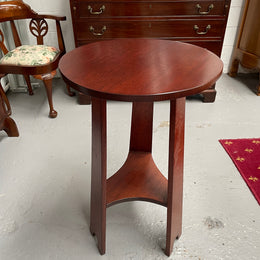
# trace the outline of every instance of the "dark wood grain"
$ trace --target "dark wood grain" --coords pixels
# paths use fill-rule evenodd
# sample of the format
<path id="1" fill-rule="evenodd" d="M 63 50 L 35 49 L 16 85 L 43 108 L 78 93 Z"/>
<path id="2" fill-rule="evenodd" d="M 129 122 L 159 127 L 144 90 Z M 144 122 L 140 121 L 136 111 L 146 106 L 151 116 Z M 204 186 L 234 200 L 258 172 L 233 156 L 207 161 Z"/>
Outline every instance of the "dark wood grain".
<path id="1" fill-rule="evenodd" d="M 126 161 L 119 171 L 117 172 L 107 180 L 107 207 L 111 206 L 115 204 L 124 202 L 137 200 L 142 201 L 146 201 L 151 202 L 165 206 L 167 205 L 167 180 L 158 169 L 153 160 L 151 153 L 144 152 L 130 151 L 128 157 Z"/>
<path id="2" fill-rule="evenodd" d="M 152 142 L 153 120 L 153 103 L 151 102 L 135 102 L 133 103 L 132 112 L 131 132 L 130 143 L 130 151 L 133 151 L 152 152 Z M 144 136 L 144 132 L 146 133 Z"/>
<path id="3" fill-rule="evenodd" d="M 170 104 L 170 120 L 169 143 L 169 154 L 168 181 L 167 220 L 166 243 L 166 247 L 165 252 L 168 256 L 172 253 L 173 245 L 174 241 L 181 236 L 182 230 L 182 211 L 183 189 L 183 171 L 184 149 L 184 135 L 185 113 L 185 98 L 180 98 L 182 99 L 172 100 Z"/>
<path id="4" fill-rule="evenodd" d="M 107 139 L 106 126 L 106 101 L 101 99 L 93 98 L 92 101 L 92 155 L 91 194 L 91 208 L 90 225 L 90 229 L 91 233 L 97 237 L 98 244 L 98 248 L 101 255 L 105 253 L 105 247 L 106 225 L 106 182 L 107 160 L 107 144 L 106 137 Z"/>
<path id="5" fill-rule="evenodd" d="M 118 172 L 108 179 L 107 184 L 107 205 L 110 206 L 120 202 L 138 200 L 150 201 L 151 202 L 166 206 L 167 196 L 167 180 L 161 173 L 155 164 L 151 155 L 152 149 L 153 118 L 153 102 L 133 102 L 132 113 L 131 131 L 129 153 L 127 160 Z"/>
<path id="6" fill-rule="evenodd" d="M 61 60 L 59 67 L 65 81 L 71 86 L 81 92 L 88 95 L 111 100 L 132 101 L 157 101 L 177 98 L 198 93 L 208 88 L 215 83 L 222 72 L 223 65 L 220 59 L 212 53 L 199 47 L 184 43 L 164 40 L 150 39 L 118 39 L 116 40 L 98 42 L 80 47 L 66 54 Z"/>
<path id="7" fill-rule="evenodd" d="M 222 49 L 227 21 L 231 0 L 216 0 L 211 1 L 203 0 L 199 1 L 191 0 L 163 0 L 165 1 L 155 0 L 150 1 L 142 0 L 136 1 L 108 0 L 70 0 L 71 13 L 74 33 L 75 45 L 77 47 L 97 41 L 109 40 L 117 38 L 154 38 L 188 42 L 208 49 L 216 54 L 220 57 Z M 203 102 L 214 102 L 216 95 L 215 85 L 212 85 L 210 90 L 206 90 L 201 93 Z M 89 99 L 81 92 L 78 96 L 78 100 L 80 104 L 89 104 Z M 194 30 L 195 24 L 200 29 Z M 210 30 L 205 29 L 209 24 Z"/>
<path id="8" fill-rule="evenodd" d="M 157 16 L 161 17 L 186 15 L 199 15 L 198 8 L 197 9 L 195 1 L 157 1 L 123 1 L 114 1 L 116 0 L 108 1 L 98 1 L 100 0 L 92 1 L 87 0 L 85 1 L 78 1 L 72 0 L 71 2 L 74 8 L 76 6 L 76 10 L 73 9 L 73 15 L 75 15 L 75 21 L 86 18 L 91 18 L 93 19 L 98 18 L 125 17 L 148 16 Z M 225 1 L 200 1 L 201 9 L 199 10 L 203 12 L 208 11 L 208 7 L 213 3 L 214 7 L 211 11 L 210 9 L 209 15 L 220 16 L 225 12 Z M 93 12 L 100 12 L 102 6 L 105 6 L 105 10 L 97 15 L 92 14 L 87 6 L 91 6 Z"/>
<path id="9" fill-rule="evenodd" d="M 181 42 L 183 42 L 195 45 L 200 47 L 205 48 L 216 54 L 218 56 L 222 55 L 221 54 L 221 50 L 220 46 L 222 45 L 221 40 L 217 41 L 218 40 L 206 40 L 196 39 L 198 40 L 190 39 L 186 39 Z M 79 46 L 78 44 L 79 47 L 93 42 L 92 40 L 87 40 L 83 39 L 83 40 L 78 42 Z M 172 40 L 172 39 L 167 37 L 163 40 Z M 90 104 L 90 100 L 86 102 L 86 104 Z M 83 95 L 86 97 L 86 95 L 82 94 Z M 84 103 L 83 97 L 82 100 Z M 102 41 L 102 40 L 103 39 L 99 40 Z M 81 98 L 80 96 L 79 98 Z"/>
<path id="10" fill-rule="evenodd" d="M 169 256 L 172 251 L 174 241 L 181 236 L 182 222 L 183 175 L 184 135 L 185 109 L 185 96 L 198 93 L 214 84 L 221 74 L 223 64 L 217 56 L 205 49 L 192 45 L 179 42 L 151 39 L 119 39 L 110 41 L 96 42 L 76 49 L 65 55 L 60 62 L 60 70 L 65 81 L 77 90 L 92 96 L 92 170 L 91 193 L 91 222 L 90 227 L 91 233 L 97 236 L 99 252 L 105 254 L 106 208 L 118 203 L 137 200 L 152 202 L 167 207 L 167 225 L 165 254 Z M 106 99 L 133 102 L 129 154 L 123 166 L 113 175 L 106 180 Z M 168 181 L 157 167 L 152 156 L 153 108 L 153 101 L 167 100 L 171 100 L 170 115 Z"/>
<path id="11" fill-rule="evenodd" d="M 0 131 L 3 130 L 6 132 L 9 137 L 18 137 L 19 135 L 18 129 L 14 120 L 10 117 L 11 113 L 11 107 L 8 99 L 0 83 Z M 0 75 L 0 80 L 3 76 L 5 75 Z"/>
<path id="12" fill-rule="evenodd" d="M 112 19 L 107 19 L 105 22 L 101 20 L 94 20 L 80 21 L 77 25 L 79 29 L 76 36 L 79 42 L 85 39 L 92 39 L 92 41 L 99 39 L 128 38 L 166 38 L 176 40 L 185 40 L 185 38 L 193 38 L 193 40 L 206 38 L 207 39 L 221 40 L 220 34 L 221 36 L 225 28 L 225 20 L 221 19 L 216 21 L 212 19 L 198 19 L 189 20 L 181 19 L 177 20 L 169 18 L 164 20 L 157 20 L 151 19 L 147 21 L 132 18 L 131 21 L 122 19 L 120 23 Z M 193 29 L 195 24 L 199 27 L 198 32 L 202 32 L 206 31 L 206 28 L 209 24 L 211 27 L 206 34 L 199 34 Z M 101 33 L 104 26 L 106 26 L 106 30 L 102 35 L 98 36 L 88 29 L 91 25 L 94 29 L 94 33 Z"/>

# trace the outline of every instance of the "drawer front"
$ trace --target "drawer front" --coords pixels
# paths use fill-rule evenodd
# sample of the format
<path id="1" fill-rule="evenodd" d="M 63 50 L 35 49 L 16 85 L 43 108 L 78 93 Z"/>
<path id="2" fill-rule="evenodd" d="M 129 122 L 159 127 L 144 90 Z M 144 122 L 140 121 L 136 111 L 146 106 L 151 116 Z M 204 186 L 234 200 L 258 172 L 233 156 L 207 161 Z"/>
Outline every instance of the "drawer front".
<path id="1" fill-rule="evenodd" d="M 221 0 L 217 1 L 187 1 L 165 2 L 144 2 L 140 1 L 132 2 L 106 2 L 98 1 L 92 2 L 82 0 L 84 1 L 72 1 L 71 4 L 72 14 L 74 19 L 89 18 L 107 17 L 140 16 L 169 16 L 192 15 L 204 16 L 215 15 L 224 15 L 226 11 L 225 1 Z"/>
<path id="2" fill-rule="evenodd" d="M 205 48 L 216 54 L 216 55 L 220 57 L 221 53 L 222 45 L 222 41 L 220 40 L 205 40 L 197 41 L 193 39 L 191 40 L 183 39 L 179 39 L 179 41 L 185 42 L 187 43 L 196 45 L 200 47 Z M 93 42 L 93 40 L 84 40 L 77 42 L 77 47 L 79 47 Z M 175 39 L 169 38 L 163 38 L 166 40 L 173 40 Z M 106 39 L 100 39 L 96 41 L 104 40 Z M 160 39 L 159 37 L 158 39 Z"/>
<path id="3" fill-rule="evenodd" d="M 216 54 L 216 55 L 220 57 L 222 48 L 222 41 L 220 40 L 214 40 L 216 41 L 208 40 L 199 41 L 193 40 L 182 40 L 185 42 L 196 45 L 200 47 L 205 48 Z"/>
<path id="4" fill-rule="evenodd" d="M 120 22 L 105 20 L 96 20 L 85 22 L 76 22 L 76 28 L 75 35 L 78 41 L 93 39 L 93 40 L 100 39 L 123 38 L 173 38 L 202 38 L 206 37 L 221 38 L 224 32 L 225 26 L 225 20 L 204 20 L 159 20 L 143 21 L 139 20 L 131 21 L 120 21 Z"/>

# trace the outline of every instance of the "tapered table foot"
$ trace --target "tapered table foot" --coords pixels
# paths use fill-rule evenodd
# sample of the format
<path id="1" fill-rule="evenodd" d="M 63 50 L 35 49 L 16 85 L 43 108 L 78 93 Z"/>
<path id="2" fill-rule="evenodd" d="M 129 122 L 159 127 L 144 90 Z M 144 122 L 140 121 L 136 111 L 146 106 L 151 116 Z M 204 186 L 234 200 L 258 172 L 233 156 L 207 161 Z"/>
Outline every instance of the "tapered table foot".
<path id="1" fill-rule="evenodd" d="M 182 212 L 183 190 L 183 169 L 184 147 L 184 136 L 185 114 L 185 98 L 180 98 L 182 99 L 172 100 L 170 106 L 170 117 L 169 150 L 169 157 L 168 180 L 168 189 L 167 212 L 167 220 L 166 243 L 166 247 L 165 252 L 168 256 L 172 253 L 174 240 L 181 236 L 182 230 Z"/>
<path id="2" fill-rule="evenodd" d="M 98 244 L 98 248 L 101 255 L 105 254 L 105 248 L 106 226 L 106 175 L 107 159 L 106 150 L 107 146 L 106 141 L 106 101 L 98 98 L 93 98 L 92 101 L 92 163 L 91 186 L 91 204 L 90 227 L 90 232 L 96 236 Z"/>

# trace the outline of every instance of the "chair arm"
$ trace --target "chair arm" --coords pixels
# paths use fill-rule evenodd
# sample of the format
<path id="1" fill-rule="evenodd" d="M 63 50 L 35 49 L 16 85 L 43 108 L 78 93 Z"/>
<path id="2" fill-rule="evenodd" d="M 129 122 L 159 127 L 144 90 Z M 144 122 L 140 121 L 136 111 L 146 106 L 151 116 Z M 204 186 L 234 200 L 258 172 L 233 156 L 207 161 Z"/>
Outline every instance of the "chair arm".
<path id="1" fill-rule="evenodd" d="M 65 54 L 66 51 L 64 41 L 63 34 L 61 29 L 60 22 L 59 20 L 56 20 L 56 27 L 58 40 L 59 50 L 60 50 L 62 55 Z M 66 17 L 65 18 L 66 20 Z"/>
<path id="2" fill-rule="evenodd" d="M 34 15 L 36 16 L 32 18 L 48 19 L 51 19 L 59 21 L 64 21 L 66 20 L 66 16 L 56 16 L 52 15 L 38 14 L 39 15 Z"/>

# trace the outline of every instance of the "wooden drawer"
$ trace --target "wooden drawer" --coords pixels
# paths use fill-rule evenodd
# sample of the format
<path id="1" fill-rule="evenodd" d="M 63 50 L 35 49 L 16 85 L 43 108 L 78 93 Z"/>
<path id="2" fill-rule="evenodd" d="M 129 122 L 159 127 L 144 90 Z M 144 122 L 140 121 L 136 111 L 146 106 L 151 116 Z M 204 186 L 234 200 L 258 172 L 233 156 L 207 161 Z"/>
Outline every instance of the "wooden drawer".
<path id="1" fill-rule="evenodd" d="M 196 45 L 207 49 L 211 51 L 217 55 L 217 56 L 221 56 L 222 42 L 219 38 L 219 40 L 211 40 L 203 39 L 199 41 L 197 39 L 197 41 L 193 39 L 188 39 L 182 40 L 184 39 L 179 39 L 179 41 L 185 42 L 187 43 Z M 82 45 L 88 44 L 93 42 L 93 39 L 88 39 L 90 40 L 85 40 L 79 41 L 77 47 L 84 46 Z M 166 40 L 170 40 L 173 38 L 162 38 Z M 110 40 L 108 39 L 98 39 L 101 40 Z M 160 37 L 159 39 L 161 39 Z"/>
<path id="2" fill-rule="evenodd" d="M 217 55 L 218 56 L 222 55 L 221 54 L 222 45 L 222 41 L 220 40 L 204 40 L 206 39 L 200 40 L 189 40 L 185 39 L 187 40 L 183 40 L 183 42 L 187 42 L 187 43 L 196 45 L 200 47 L 205 48 L 211 51 Z"/>
<path id="3" fill-rule="evenodd" d="M 164 20 L 153 20 L 149 21 L 139 20 L 127 20 L 118 22 L 111 20 L 96 20 L 84 22 L 85 21 L 80 21 L 76 23 L 77 30 L 76 33 L 77 40 L 91 39 L 95 40 L 96 39 L 125 38 L 167 38 L 171 37 L 178 38 L 185 38 L 220 37 L 224 32 L 225 24 L 224 20 L 192 20 Z"/>
<path id="4" fill-rule="evenodd" d="M 112 2 L 98 1 L 92 2 L 85 0 L 80 1 L 74 1 L 72 4 L 72 13 L 75 19 L 88 18 L 108 17 L 139 16 L 162 16 L 197 15 L 201 16 L 216 15 L 225 15 L 225 1 L 221 0 L 217 1 L 191 1 L 159 2 L 155 2 L 151 1 L 147 2 L 143 1 L 123 2 Z"/>
<path id="5" fill-rule="evenodd" d="M 200 46 L 209 50 L 220 56 L 222 48 L 227 19 L 231 0 L 149 0 L 86 0 L 70 0 L 71 11 L 75 41 L 76 47 L 93 42 L 118 38 L 154 38 L 183 41 Z M 206 102 L 214 102 L 216 92 L 213 85 L 211 90 L 204 93 L 202 98 Z"/>

